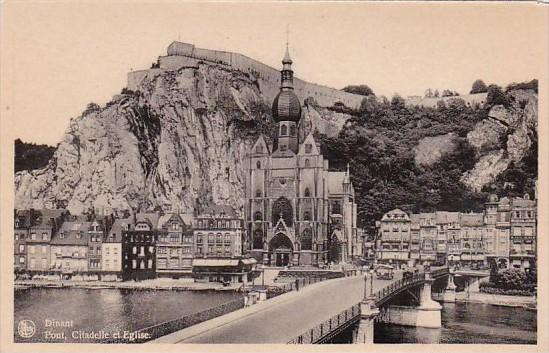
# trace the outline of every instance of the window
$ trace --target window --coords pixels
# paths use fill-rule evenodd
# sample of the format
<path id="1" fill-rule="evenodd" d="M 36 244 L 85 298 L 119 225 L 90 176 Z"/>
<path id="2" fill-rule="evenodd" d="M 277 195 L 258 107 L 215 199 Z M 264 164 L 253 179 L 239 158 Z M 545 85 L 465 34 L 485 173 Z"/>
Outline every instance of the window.
<path id="1" fill-rule="evenodd" d="M 310 197 L 311 195 L 310 189 L 307 187 L 306 187 L 304 192 L 304 196 L 306 197 Z"/>
<path id="2" fill-rule="evenodd" d="M 208 252 L 209 254 L 213 254 L 213 247 L 211 246 L 208 247 Z"/>
<path id="3" fill-rule="evenodd" d="M 311 153 L 312 151 L 312 144 L 305 144 L 305 153 Z"/>
<path id="4" fill-rule="evenodd" d="M 253 234 L 253 249 L 263 249 L 263 233 L 261 229 L 256 229 Z"/>
<path id="5" fill-rule="evenodd" d="M 147 268 L 152 268 L 153 266 L 153 260 L 151 259 L 148 260 L 148 264 Z"/>
<path id="6" fill-rule="evenodd" d="M 214 235 L 213 233 L 209 233 L 208 236 L 208 243 L 214 243 L 215 239 L 214 240 Z"/>
<path id="7" fill-rule="evenodd" d="M 24 253 L 25 247 L 23 244 L 20 244 L 19 247 L 19 253 Z"/>
<path id="8" fill-rule="evenodd" d="M 19 234 L 15 234 L 15 240 L 19 240 Z"/>
<path id="9" fill-rule="evenodd" d="M 261 162 L 259 161 L 257 161 L 256 164 L 257 169 L 261 169 Z"/>
<path id="10" fill-rule="evenodd" d="M 258 198 L 262 196 L 262 193 L 260 189 L 257 189 L 255 193 L 255 196 Z"/>
<path id="11" fill-rule="evenodd" d="M 282 151 L 286 151 L 287 150 L 287 146 L 283 144 L 283 145 L 280 146 L 280 150 Z"/>
<path id="12" fill-rule="evenodd" d="M 520 236 L 521 234 L 521 228 L 519 227 L 513 227 L 513 235 L 516 236 Z"/>
<path id="13" fill-rule="evenodd" d="M 42 240 L 48 240 L 48 233 L 44 232 L 42 234 Z"/>
<path id="14" fill-rule="evenodd" d="M 301 249 L 304 250 L 312 250 L 312 233 L 311 229 L 308 228 L 304 230 L 301 236 Z"/>
<path id="15" fill-rule="evenodd" d="M 275 225 L 281 217 L 287 226 L 293 226 L 293 208 L 291 203 L 288 199 L 284 197 L 279 197 L 274 203 L 272 209 L 272 221 Z"/>
<path id="16" fill-rule="evenodd" d="M 305 164 L 304 162 L 305 166 L 306 167 L 310 167 L 310 163 L 309 159 L 305 159 Z"/>
<path id="17" fill-rule="evenodd" d="M 304 220 L 306 221 L 310 221 L 311 219 L 311 215 L 309 211 L 305 211 L 304 214 Z"/>
<path id="18" fill-rule="evenodd" d="M 36 233 L 31 233 L 31 240 L 36 240 Z"/>
<path id="19" fill-rule="evenodd" d="M 281 124 L 281 134 L 282 136 L 287 135 L 287 126 L 283 124 L 282 126 Z"/>
<path id="20" fill-rule="evenodd" d="M 225 233 L 225 243 L 230 243 L 231 241 L 231 235 L 227 233 L 226 235 Z"/>
<path id="21" fill-rule="evenodd" d="M 24 264 L 25 262 L 25 258 L 23 257 L 19 257 L 19 262 L 20 264 Z"/>
<path id="22" fill-rule="evenodd" d="M 296 136 L 296 127 L 295 125 L 291 125 L 290 128 L 290 136 Z"/>
<path id="23" fill-rule="evenodd" d="M 133 246 L 132 251 L 133 254 L 137 254 L 137 247 L 135 246 Z"/>
<path id="24" fill-rule="evenodd" d="M 132 260 L 132 269 L 136 269 L 136 260 Z"/>
<path id="25" fill-rule="evenodd" d="M 254 221 L 261 221 L 263 219 L 262 214 L 261 212 L 257 211 L 254 214 Z"/>
<path id="26" fill-rule="evenodd" d="M 34 254 L 35 251 L 34 246 L 29 246 L 29 253 Z"/>
<path id="27" fill-rule="evenodd" d="M 140 269 L 144 269 L 145 268 L 145 264 L 144 260 L 141 260 L 140 263 Z"/>

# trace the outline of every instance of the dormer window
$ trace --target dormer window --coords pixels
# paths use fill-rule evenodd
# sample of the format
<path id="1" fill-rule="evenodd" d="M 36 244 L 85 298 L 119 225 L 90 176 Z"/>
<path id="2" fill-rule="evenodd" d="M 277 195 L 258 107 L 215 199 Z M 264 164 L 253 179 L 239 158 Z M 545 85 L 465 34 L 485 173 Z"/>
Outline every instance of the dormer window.
<path id="1" fill-rule="evenodd" d="M 305 144 L 305 153 L 311 153 L 312 151 L 312 144 Z"/>
<path id="2" fill-rule="evenodd" d="M 59 238 L 63 239 L 65 236 L 63 232 L 62 231 L 59 235 Z"/>

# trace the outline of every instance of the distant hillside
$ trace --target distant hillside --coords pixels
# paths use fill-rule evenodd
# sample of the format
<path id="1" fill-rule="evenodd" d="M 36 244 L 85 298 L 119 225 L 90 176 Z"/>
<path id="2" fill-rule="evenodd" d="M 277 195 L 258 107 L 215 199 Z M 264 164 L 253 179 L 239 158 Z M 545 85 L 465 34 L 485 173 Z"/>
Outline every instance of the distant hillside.
<path id="1" fill-rule="evenodd" d="M 358 111 L 350 112 L 354 117 L 348 120 L 337 137 L 329 137 L 317 133 L 324 155 L 329 159 L 331 168 L 343 170 L 349 162 L 353 182 L 357 195 L 359 217 L 365 226 L 370 226 L 386 212 L 396 207 L 401 207 L 414 212 L 427 212 L 435 210 L 462 211 L 483 209 L 488 193 L 516 196 L 528 193 L 533 196 L 537 174 L 537 88 L 514 83 L 505 91 L 496 86 L 489 86 L 485 105 L 470 105 L 459 97 L 441 100 L 433 107 L 406 105 L 404 100 L 397 96 L 390 101 L 366 100 Z"/>
<path id="2" fill-rule="evenodd" d="M 45 167 L 53 155 L 56 149 L 54 147 L 42 144 L 42 145 L 31 143 L 22 142 L 20 139 L 15 139 L 15 153 L 14 160 L 15 164 L 14 166 L 15 172 L 26 170 L 28 171 Z"/>

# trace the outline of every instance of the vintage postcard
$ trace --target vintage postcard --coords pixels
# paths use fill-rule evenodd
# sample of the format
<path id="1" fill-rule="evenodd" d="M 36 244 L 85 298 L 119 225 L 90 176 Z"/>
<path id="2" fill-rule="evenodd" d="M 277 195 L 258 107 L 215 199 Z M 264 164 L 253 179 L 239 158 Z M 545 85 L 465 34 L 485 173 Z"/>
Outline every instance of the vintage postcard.
<path id="1" fill-rule="evenodd" d="M 548 251 L 547 108 L 549 25 L 549 6 L 537 3 L 337 2 L 273 2 L 97 1 L 6 1 L 1 4 L 1 222 L 1 352 L 194 351 L 390 351 L 547 351 Z"/>

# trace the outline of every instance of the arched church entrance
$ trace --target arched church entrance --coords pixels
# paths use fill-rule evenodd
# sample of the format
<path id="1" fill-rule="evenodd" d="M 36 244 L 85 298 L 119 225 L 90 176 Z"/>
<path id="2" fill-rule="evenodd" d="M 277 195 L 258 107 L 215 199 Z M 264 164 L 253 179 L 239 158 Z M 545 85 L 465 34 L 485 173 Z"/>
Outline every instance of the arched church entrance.
<path id="1" fill-rule="evenodd" d="M 273 237 L 270 242 L 269 245 L 270 265 L 272 266 L 283 267 L 289 265 L 293 250 L 293 246 L 291 240 L 283 233 L 279 233 Z"/>

